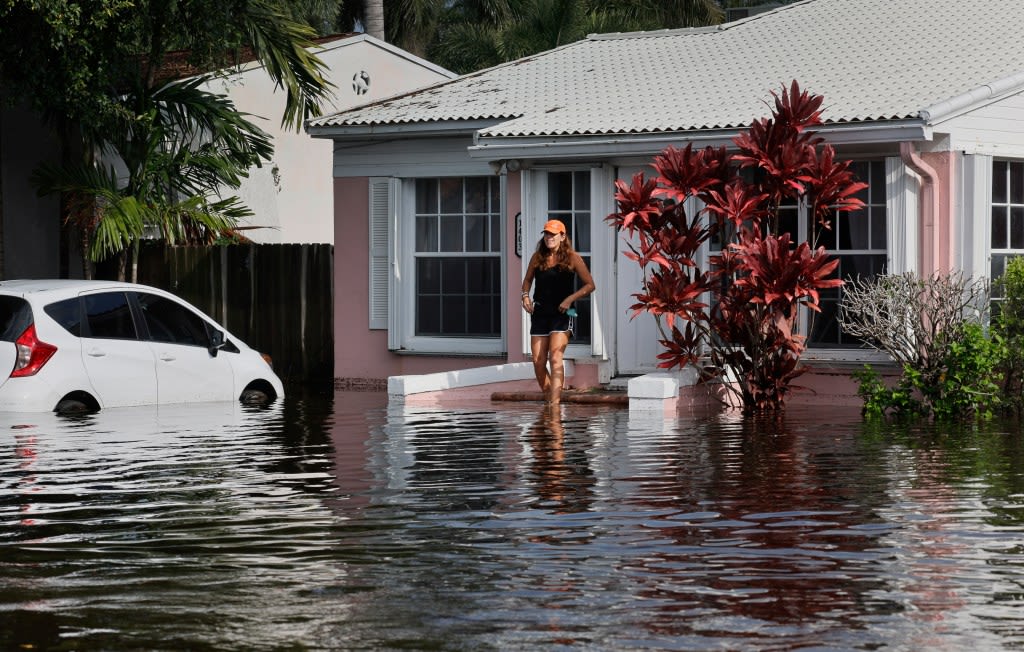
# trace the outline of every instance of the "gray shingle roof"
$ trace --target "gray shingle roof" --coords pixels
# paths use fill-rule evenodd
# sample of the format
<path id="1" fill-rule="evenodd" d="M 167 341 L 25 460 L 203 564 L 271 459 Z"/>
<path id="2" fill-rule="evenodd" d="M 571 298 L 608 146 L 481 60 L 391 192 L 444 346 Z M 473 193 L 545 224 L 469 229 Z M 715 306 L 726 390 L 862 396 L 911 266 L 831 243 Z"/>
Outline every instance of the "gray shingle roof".
<path id="1" fill-rule="evenodd" d="M 347 127 L 482 120 L 494 122 L 479 132 L 486 136 L 542 136 L 626 134 L 736 128 L 768 113 L 770 94 L 796 78 L 803 88 L 825 97 L 824 119 L 834 123 L 908 119 L 929 116 L 924 110 L 1009 77 L 1011 90 L 1024 88 L 1024 54 L 1024 0 L 808 0 L 718 27 L 629 34 L 598 35 L 551 51 L 475 73 L 419 91 L 312 121 L 314 127 Z"/>

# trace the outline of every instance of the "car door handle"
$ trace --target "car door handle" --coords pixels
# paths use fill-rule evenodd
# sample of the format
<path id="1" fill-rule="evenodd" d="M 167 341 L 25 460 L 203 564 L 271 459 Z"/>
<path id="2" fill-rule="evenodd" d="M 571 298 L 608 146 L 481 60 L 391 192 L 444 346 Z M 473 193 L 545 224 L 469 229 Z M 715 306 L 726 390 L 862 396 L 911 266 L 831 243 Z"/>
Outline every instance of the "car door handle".
<path id="1" fill-rule="evenodd" d="M 97 348 L 92 348 L 87 351 L 87 355 L 91 357 L 103 357 L 107 354 L 104 350 Z"/>
<path id="2" fill-rule="evenodd" d="M 172 353 L 166 352 L 161 352 L 158 357 L 162 361 L 167 362 L 171 362 L 177 359 Z"/>

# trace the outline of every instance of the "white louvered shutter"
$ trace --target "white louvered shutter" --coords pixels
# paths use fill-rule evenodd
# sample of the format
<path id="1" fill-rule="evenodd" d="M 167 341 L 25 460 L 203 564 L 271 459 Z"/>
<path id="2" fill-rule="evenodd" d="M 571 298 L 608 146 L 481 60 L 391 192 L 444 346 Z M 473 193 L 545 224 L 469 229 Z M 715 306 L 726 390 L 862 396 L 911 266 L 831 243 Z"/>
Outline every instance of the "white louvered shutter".
<path id="1" fill-rule="evenodd" d="M 389 235 L 393 208 L 391 179 L 377 177 L 369 179 L 369 329 L 387 329 L 389 312 L 389 288 L 391 281 L 391 263 L 389 253 Z"/>

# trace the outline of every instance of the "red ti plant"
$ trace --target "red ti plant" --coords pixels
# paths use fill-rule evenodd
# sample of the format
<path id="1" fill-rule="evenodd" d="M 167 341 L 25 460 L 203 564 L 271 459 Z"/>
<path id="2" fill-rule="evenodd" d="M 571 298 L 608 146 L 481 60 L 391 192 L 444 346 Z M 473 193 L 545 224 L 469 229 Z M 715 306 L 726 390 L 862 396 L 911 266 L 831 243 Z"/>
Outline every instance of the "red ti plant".
<path id="1" fill-rule="evenodd" d="M 842 280 L 832 277 L 839 262 L 813 243 L 820 229 L 831 229 L 830 217 L 837 211 L 856 211 L 864 205 L 855 195 L 867 185 L 855 180 L 847 162 L 835 161 L 833 148 L 808 129 L 821 124 L 822 97 L 801 90 L 796 81 L 775 96 L 773 117 L 760 119 L 734 139 L 735 151 L 709 147 L 702 150 L 668 148 L 655 158 L 653 179 L 638 173 L 630 183 L 616 181 L 616 195 L 619 211 L 606 218 L 629 236 L 627 256 L 641 265 L 644 281 L 640 292 L 634 293 L 633 316 L 645 311 L 655 315 L 664 349 L 658 356 L 662 369 L 695 365 L 704 381 L 722 380 L 737 395 L 746 411 L 783 409 L 792 381 L 807 370 L 798 363 L 807 343 L 798 330 L 801 307 L 820 313 L 818 291 L 842 285 Z M 784 203 L 804 202 L 812 221 L 810 241 L 796 242 L 792 233 L 780 231 L 779 208 Z M 701 254 L 720 247 L 701 265 Z"/>

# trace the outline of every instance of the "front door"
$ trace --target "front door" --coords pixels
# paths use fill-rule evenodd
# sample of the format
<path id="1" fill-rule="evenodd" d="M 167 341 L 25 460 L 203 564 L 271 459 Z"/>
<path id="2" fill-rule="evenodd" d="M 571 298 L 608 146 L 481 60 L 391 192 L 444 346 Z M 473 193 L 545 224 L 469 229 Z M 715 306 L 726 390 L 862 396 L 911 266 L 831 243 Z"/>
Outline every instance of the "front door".
<path id="1" fill-rule="evenodd" d="M 645 312 L 631 319 L 632 311 L 629 307 L 637 302 L 632 295 L 640 291 L 642 284 L 641 270 L 638 264 L 624 255 L 628 249 L 625 232 L 619 232 L 616 237 L 616 321 L 617 375 L 639 375 L 658 371 L 656 355 L 662 350 L 657 342 L 660 338 L 654 317 Z M 617 174 L 619 179 L 629 180 L 635 172 L 643 170 L 648 175 L 651 170 L 646 167 L 619 167 Z"/>

